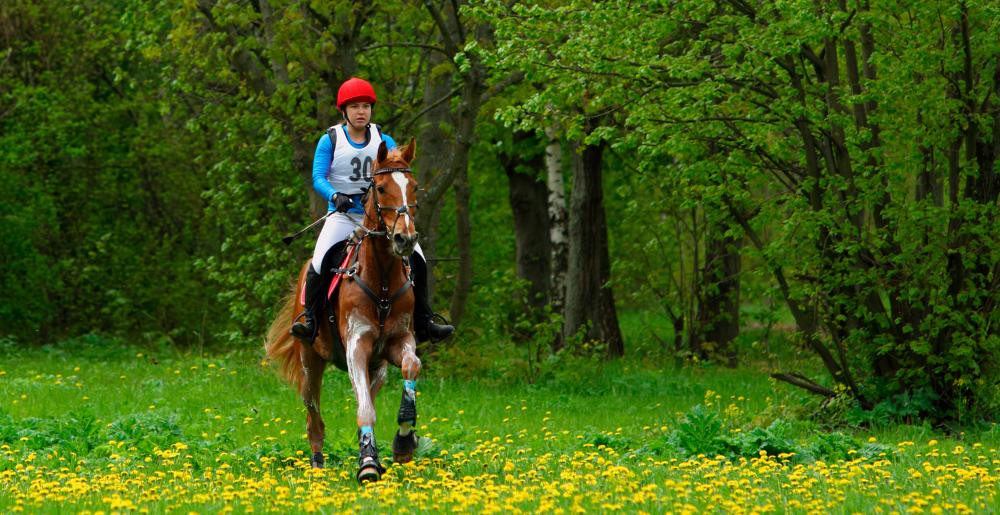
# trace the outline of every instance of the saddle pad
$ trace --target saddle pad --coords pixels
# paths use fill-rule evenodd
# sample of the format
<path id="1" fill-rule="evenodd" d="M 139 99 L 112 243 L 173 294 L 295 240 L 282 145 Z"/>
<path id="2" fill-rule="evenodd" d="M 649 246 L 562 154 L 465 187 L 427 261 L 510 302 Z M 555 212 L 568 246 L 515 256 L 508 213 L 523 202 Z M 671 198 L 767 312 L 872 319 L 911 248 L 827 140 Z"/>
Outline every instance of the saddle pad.
<path id="1" fill-rule="evenodd" d="M 345 269 L 349 263 L 356 249 L 356 245 L 347 244 L 347 251 L 345 256 L 339 267 L 341 269 Z M 327 293 L 327 299 L 331 298 L 339 283 L 343 273 L 338 273 L 334 275 Z M 305 306 L 305 288 L 300 289 L 298 302 L 300 306 Z"/>
<path id="2" fill-rule="evenodd" d="M 342 271 L 347 268 L 354 253 L 357 245 L 348 244 L 345 256 L 339 267 Z M 344 273 L 343 272 L 335 274 L 331 282 L 326 298 L 330 299 L 335 291 Z"/>

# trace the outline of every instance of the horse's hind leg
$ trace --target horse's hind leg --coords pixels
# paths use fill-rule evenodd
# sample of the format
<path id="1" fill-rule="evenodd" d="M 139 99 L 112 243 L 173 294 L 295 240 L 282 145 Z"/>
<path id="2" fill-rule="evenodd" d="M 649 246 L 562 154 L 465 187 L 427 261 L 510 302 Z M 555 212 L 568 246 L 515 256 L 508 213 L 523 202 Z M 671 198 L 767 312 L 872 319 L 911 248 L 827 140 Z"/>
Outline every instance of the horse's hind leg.
<path id="1" fill-rule="evenodd" d="M 323 444 L 325 435 L 325 425 L 320 415 L 319 408 L 322 378 L 326 363 L 310 346 L 303 345 L 300 356 L 304 374 L 304 379 L 302 383 L 300 393 L 307 410 L 307 431 L 312 453 L 311 458 L 311 465 L 315 468 L 324 468 Z"/>
<path id="2" fill-rule="evenodd" d="M 422 364 L 416 354 L 416 343 L 411 335 L 407 335 L 403 339 L 401 344 L 392 347 L 388 352 L 389 358 L 395 365 L 400 367 L 404 380 L 404 385 L 400 407 L 397 418 L 399 427 L 393 442 L 393 457 L 395 463 L 405 463 L 411 461 L 418 442 L 414 429 L 416 425 L 416 381 Z"/>

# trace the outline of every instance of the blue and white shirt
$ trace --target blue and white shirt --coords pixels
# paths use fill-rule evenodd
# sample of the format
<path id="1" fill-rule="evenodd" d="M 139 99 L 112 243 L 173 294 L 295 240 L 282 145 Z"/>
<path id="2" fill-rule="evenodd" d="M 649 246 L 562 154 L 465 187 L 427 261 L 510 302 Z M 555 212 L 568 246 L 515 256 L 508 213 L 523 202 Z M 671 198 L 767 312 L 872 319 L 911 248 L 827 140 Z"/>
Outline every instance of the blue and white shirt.
<path id="1" fill-rule="evenodd" d="M 367 187 L 371 179 L 372 166 L 375 161 L 380 143 L 385 140 L 388 149 L 396 148 L 396 144 L 390 135 L 381 133 L 377 125 L 369 124 L 365 142 L 355 143 L 348 135 L 346 124 L 342 124 L 337 127 L 339 131 L 335 150 L 329 135 L 325 134 L 319 139 L 314 156 L 312 177 L 314 188 L 319 195 L 329 201 L 328 210 L 334 211 L 333 196 L 338 192 L 349 195 L 356 204 L 348 212 L 362 214 L 363 210 L 360 200 L 363 193 L 362 188 Z"/>

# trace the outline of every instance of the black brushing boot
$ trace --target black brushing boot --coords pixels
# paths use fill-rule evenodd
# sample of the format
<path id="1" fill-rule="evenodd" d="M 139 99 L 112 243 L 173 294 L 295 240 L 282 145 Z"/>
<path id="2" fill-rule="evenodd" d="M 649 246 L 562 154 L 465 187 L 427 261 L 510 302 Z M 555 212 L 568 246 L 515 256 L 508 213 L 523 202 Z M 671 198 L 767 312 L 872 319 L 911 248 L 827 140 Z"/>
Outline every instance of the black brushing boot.
<path id="1" fill-rule="evenodd" d="M 311 264 L 307 272 L 305 290 L 305 304 L 303 312 L 299 317 L 303 321 L 296 321 L 291 328 L 290 332 L 294 336 L 307 343 L 311 343 L 315 338 L 316 332 L 318 327 L 317 318 L 321 311 L 323 298 L 323 283 L 321 274 L 314 271 Z"/>
<path id="2" fill-rule="evenodd" d="M 369 433 L 361 434 L 359 429 L 359 457 L 358 461 L 359 469 L 357 475 L 357 479 L 359 483 L 363 483 L 371 481 L 378 481 L 386 470 L 381 464 L 379 459 L 377 446 L 373 432 Z"/>
<path id="3" fill-rule="evenodd" d="M 455 330 L 454 326 L 447 324 L 438 324 L 433 321 L 435 317 L 443 318 L 433 312 L 430 305 L 427 283 L 427 266 L 422 257 L 414 251 L 410 258 L 413 286 L 415 296 L 414 319 L 415 336 L 418 341 L 438 341 L 449 337 Z"/>
<path id="4" fill-rule="evenodd" d="M 397 418 L 397 422 L 400 427 L 397 431 L 392 445 L 393 459 L 394 463 L 405 463 L 412 461 L 414 453 L 418 446 L 418 440 L 415 432 L 417 415 L 415 401 L 415 390 L 406 390 L 404 386 L 400 407 Z M 406 435 L 401 434 L 402 430 L 406 430 Z"/>

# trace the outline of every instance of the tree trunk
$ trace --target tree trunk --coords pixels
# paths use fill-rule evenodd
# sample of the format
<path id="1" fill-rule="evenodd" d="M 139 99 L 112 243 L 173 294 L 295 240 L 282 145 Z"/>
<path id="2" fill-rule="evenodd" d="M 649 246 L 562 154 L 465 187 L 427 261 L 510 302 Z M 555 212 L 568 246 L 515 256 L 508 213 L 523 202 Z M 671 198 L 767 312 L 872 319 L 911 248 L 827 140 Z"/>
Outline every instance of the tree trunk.
<path id="1" fill-rule="evenodd" d="M 471 288 L 472 274 L 471 252 L 461 250 L 462 245 L 471 245 L 471 228 L 467 220 L 461 221 L 463 211 L 468 216 L 468 197 L 467 170 L 470 150 L 475 136 L 475 123 L 482 103 L 485 90 L 486 69 L 475 54 L 468 54 L 468 70 L 456 69 L 453 77 L 460 79 L 460 87 L 436 98 L 434 102 L 441 100 L 442 106 L 450 106 L 446 99 L 458 91 L 460 98 L 458 106 L 454 112 L 449 109 L 447 119 L 453 127 L 453 132 L 442 139 L 450 142 L 448 149 L 449 161 L 442 173 L 429 178 L 424 184 L 426 191 L 423 200 L 427 207 L 426 214 L 417 222 L 436 219 L 436 211 L 440 208 L 439 204 L 445 193 L 456 180 L 463 180 L 465 192 L 456 192 L 456 201 L 465 205 L 457 206 L 459 217 L 457 230 L 460 249 L 460 260 L 456 288 L 453 292 L 450 313 L 456 323 L 462 316 L 466 299 Z M 424 5 L 438 29 L 438 34 L 445 50 L 450 55 L 455 56 L 462 52 L 468 35 L 473 38 L 486 37 L 487 27 L 483 25 L 476 26 L 472 31 L 467 30 L 461 19 L 458 2 L 444 3 L 440 9 L 437 3 L 425 0 Z"/>
<path id="2" fill-rule="evenodd" d="M 445 175 L 450 168 L 450 140 L 443 128 L 450 123 L 450 115 L 449 102 L 440 100 L 451 96 L 452 81 L 451 74 L 430 74 L 424 88 L 423 106 L 426 113 L 423 117 L 424 122 L 417 133 L 418 151 L 415 160 L 419 172 L 421 208 L 417 216 L 417 226 L 420 233 L 420 245 L 427 259 L 428 271 L 428 289 L 432 299 L 436 284 L 434 271 L 437 254 L 437 235 L 440 210 L 437 201 L 430 198 L 426 189 L 434 179 Z M 431 70 L 442 64 L 446 59 L 437 52 L 430 52 L 428 56 L 428 66 Z"/>
<path id="3" fill-rule="evenodd" d="M 596 145 L 587 145 L 574 156 L 574 179 L 570 206 L 569 249 L 565 314 L 564 339 L 572 338 L 582 328 L 586 327 L 585 336 L 588 340 L 599 340 L 606 344 L 609 357 L 624 355 L 624 346 L 616 314 L 612 290 L 608 284 L 610 277 L 610 263 L 608 247 L 607 226 L 604 209 L 601 177 L 603 148 L 603 142 Z"/>
<path id="4" fill-rule="evenodd" d="M 545 154 L 546 178 L 547 193 L 549 237 L 551 248 L 550 268 L 551 274 L 550 282 L 551 290 L 549 295 L 553 310 L 557 313 L 562 313 L 565 300 L 565 282 L 568 252 L 567 215 L 564 184 L 561 140 L 556 131 L 555 127 L 548 127 L 545 132 L 549 140 Z"/>
<path id="5" fill-rule="evenodd" d="M 563 174 L 562 141 L 553 125 L 544 130 L 548 140 L 545 153 L 548 213 L 550 250 L 550 304 L 553 312 L 563 315 L 564 311 L 566 289 L 565 284 L 568 254 L 568 227 Z M 561 333 L 556 336 L 552 344 L 553 351 L 557 351 L 563 347 L 563 339 Z"/>
<path id="6" fill-rule="evenodd" d="M 456 186 L 457 232 L 457 239 L 459 247 L 459 264 L 458 275 L 452 297 L 450 313 L 454 323 L 458 323 L 464 311 L 465 303 L 471 288 L 473 270 L 471 260 L 471 226 L 468 218 L 469 192 L 467 173 L 469 154 L 475 134 L 475 122 L 480 107 L 481 83 L 475 78 L 469 77 L 463 87 L 462 100 L 455 118 L 455 136 L 451 151 L 451 165 L 447 175 L 453 178 Z"/>
<path id="7" fill-rule="evenodd" d="M 547 205 L 548 194 L 546 184 L 539 177 L 543 165 L 541 155 L 526 161 L 516 152 L 511 156 L 502 160 L 509 184 L 508 197 L 514 220 L 516 244 L 516 268 L 518 277 L 529 282 L 528 302 L 531 307 L 540 309 L 548 302 L 551 290 L 550 235 L 550 223 Z M 514 135 L 515 150 L 528 139 L 532 138 L 530 134 L 519 132 Z M 518 167 L 527 169 L 519 172 Z"/>
<path id="8" fill-rule="evenodd" d="M 459 265 L 455 288 L 452 293 L 450 312 L 452 324 L 458 325 L 462 319 L 468 294 L 471 288 L 472 277 L 471 224 L 469 209 L 470 201 L 470 190 L 466 170 L 462 167 L 455 180 L 454 185 L 456 220 L 456 232 L 458 251 Z"/>
<path id="9" fill-rule="evenodd" d="M 740 239 L 725 236 L 725 227 L 716 223 L 708 232 L 706 244 L 706 251 L 703 275 L 704 300 L 699 307 L 699 320 L 704 342 L 712 347 L 709 357 L 720 359 L 724 358 L 727 365 L 732 368 L 736 367 L 738 358 L 733 342 L 739 334 L 740 278 L 741 261 L 740 254 L 742 243 Z"/>
<path id="10" fill-rule="evenodd" d="M 689 329 L 686 335 L 687 339 L 687 351 L 691 357 L 705 358 L 702 346 L 702 331 L 699 324 L 699 306 L 705 303 L 700 277 L 702 268 L 700 250 L 703 233 L 699 217 L 700 209 L 696 207 L 690 210 L 691 254 L 691 260 L 690 267 L 692 280 L 689 285 L 685 280 L 681 282 L 682 286 L 687 292 L 687 302 L 683 303 L 684 309 L 684 317 L 688 322 Z M 683 270 L 683 259 L 681 265 Z"/>

